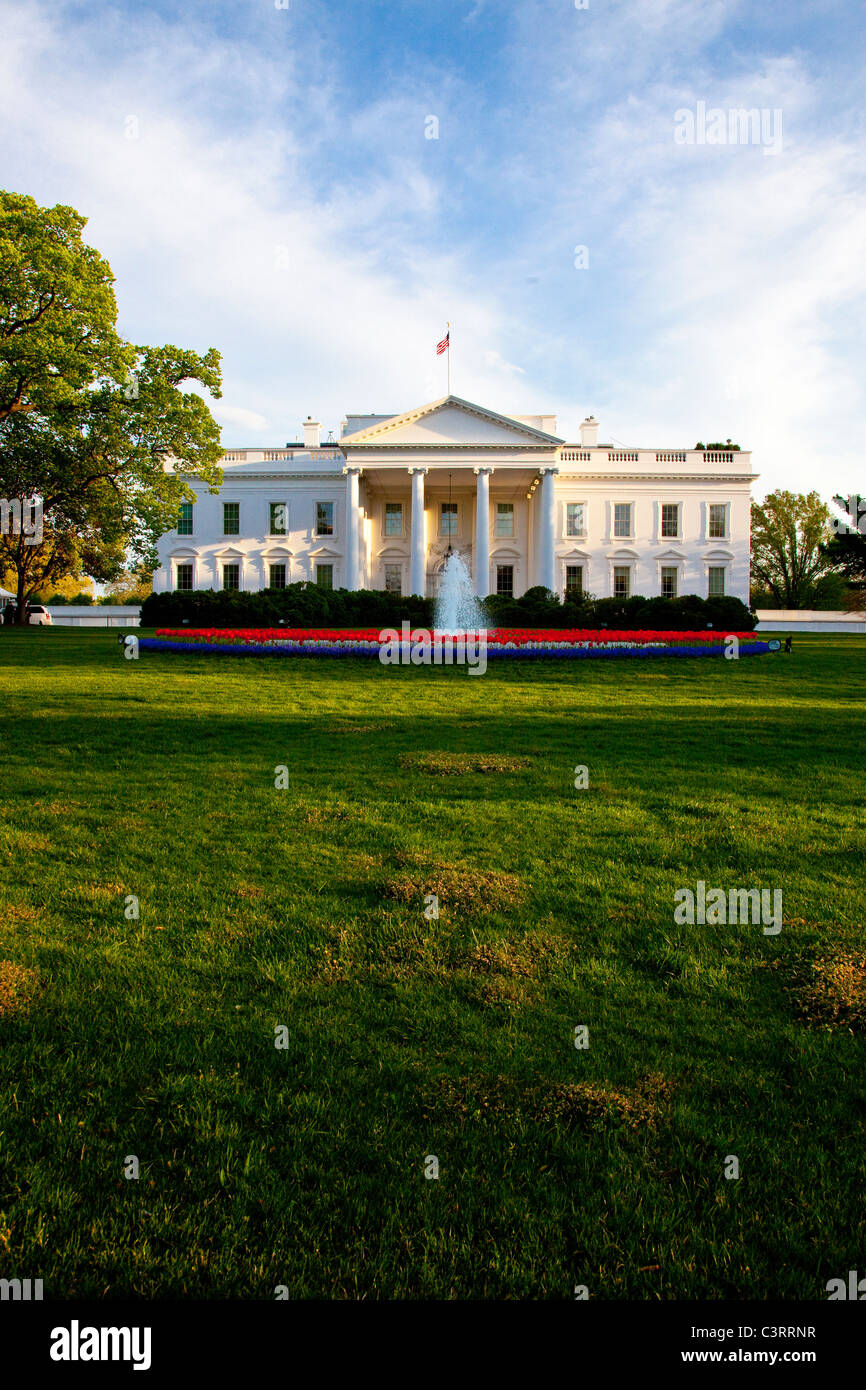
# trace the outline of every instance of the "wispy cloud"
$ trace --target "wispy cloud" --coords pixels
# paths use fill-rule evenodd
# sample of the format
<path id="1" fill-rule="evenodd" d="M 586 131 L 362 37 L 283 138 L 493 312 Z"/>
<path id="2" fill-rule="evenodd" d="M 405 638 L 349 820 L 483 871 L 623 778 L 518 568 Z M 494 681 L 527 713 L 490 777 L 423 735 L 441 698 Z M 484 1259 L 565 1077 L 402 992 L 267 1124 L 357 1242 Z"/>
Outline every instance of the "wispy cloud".
<path id="1" fill-rule="evenodd" d="M 838 94 L 853 89 L 836 53 L 815 59 L 765 28 L 759 45 L 745 42 L 751 7 L 717 0 L 610 0 L 583 10 L 546 0 L 495 8 L 447 0 L 440 22 L 475 47 L 476 64 L 428 53 L 398 4 L 364 49 L 347 13 L 312 4 L 305 28 L 297 11 L 250 14 L 248 28 L 221 32 L 204 7 L 170 19 L 130 6 L 24 8 L 0 0 L 0 111 L 5 131 L 5 183 L 47 202 L 70 202 L 90 218 L 88 234 L 116 270 L 122 330 L 134 340 L 216 345 L 224 354 L 225 396 L 217 410 L 227 444 L 268 432 L 276 442 L 291 438 L 309 412 L 335 429 L 346 410 L 396 411 L 445 393 L 445 371 L 433 348 L 451 319 L 455 391 L 502 411 L 560 410 L 560 431 L 572 436 L 589 409 L 602 418 L 603 432 L 628 442 L 685 444 L 728 435 L 754 450 L 763 485 L 863 490 L 858 438 L 864 405 L 862 349 L 866 183 L 860 131 Z M 674 112 L 697 104 L 782 109 L 785 150 L 773 160 L 752 147 L 681 146 L 674 143 Z M 373 41 L 391 56 L 383 78 L 365 80 Z M 438 140 L 424 136 L 429 115 L 439 118 Z M 587 267 L 574 265 L 577 244 L 588 247 Z"/>

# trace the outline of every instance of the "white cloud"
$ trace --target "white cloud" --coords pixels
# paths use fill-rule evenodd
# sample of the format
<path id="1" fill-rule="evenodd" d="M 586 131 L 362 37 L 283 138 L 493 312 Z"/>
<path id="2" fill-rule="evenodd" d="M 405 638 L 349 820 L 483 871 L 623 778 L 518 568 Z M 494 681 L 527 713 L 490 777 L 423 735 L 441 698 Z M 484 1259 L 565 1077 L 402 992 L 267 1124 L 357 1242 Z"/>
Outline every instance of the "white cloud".
<path id="1" fill-rule="evenodd" d="M 259 413 L 242 407 L 227 405 L 222 400 L 210 402 L 210 410 L 218 422 L 236 425 L 246 431 L 257 433 L 270 429 L 269 421 L 265 416 Z"/>
<path id="2" fill-rule="evenodd" d="M 303 52 L 256 47 L 142 13 L 100 9 L 86 22 L 79 6 L 23 7 L 0 0 L 0 115 L 4 128 L 5 183 L 46 203 L 70 202 L 90 218 L 87 235 L 115 268 L 122 331 L 138 342 L 169 341 L 224 353 L 225 399 L 213 408 L 229 445 L 268 429 L 276 444 L 294 437 L 310 412 L 335 431 L 346 411 L 396 412 L 445 394 L 446 368 L 434 346 L 452 320 L 454 393 L 514 414 L 557 409 L 561 431 L 572 437 L 590 409 L 602 420 L 602 435 L 640 444 L 686 444 L 729 435 L 754 451 L 761 485 L 862 492 L 866 486 L 858 444 L 866 396 L 859 362 L 866 233 L 863 156 L 838 112 L 826 123 L 832 77 L 812 72 L 805 57 L 733 55 L 719 71 L 708 64 L 708 47 L 743 6 L 715 0 L 627 0 L 581 11 L 535 0 L 508 11 L 514 108 L 487 112 L 455 76 L 431 77 L 439 108 L 411 80 L 348 106 L 338 79 L 306 81 Z M 724 107 L 782 107 L 785 150 L 773 159 L 752 148 L 681 147 L 673 142 L 674 111 L 702 100 Z M 460 185 L 475 191 L 477 220 L 462 227 Z M 424 117 L 437 108 L 443 116 L 441 141 L 424 141 Z M 572 268 L 574 244 L 590 246 L 589 270 Z M 137 139 L 126 138 L 128 116 L 138 119 Z"/>

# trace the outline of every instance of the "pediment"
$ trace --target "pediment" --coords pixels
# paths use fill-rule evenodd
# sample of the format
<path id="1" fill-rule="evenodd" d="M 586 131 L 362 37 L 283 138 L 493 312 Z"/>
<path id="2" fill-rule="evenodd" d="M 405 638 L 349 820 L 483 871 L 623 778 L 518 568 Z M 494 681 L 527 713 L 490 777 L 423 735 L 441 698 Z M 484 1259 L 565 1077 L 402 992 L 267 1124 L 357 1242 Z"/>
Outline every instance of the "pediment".
<path id="1" fill-rule="evenodd" d="M 557 448 L 563 441 L 532 427 L 454 396 L 450 396 L 374 425 L 370 428 L 342 438 L 340 444 L 342 448 L 443 447 Z"/>

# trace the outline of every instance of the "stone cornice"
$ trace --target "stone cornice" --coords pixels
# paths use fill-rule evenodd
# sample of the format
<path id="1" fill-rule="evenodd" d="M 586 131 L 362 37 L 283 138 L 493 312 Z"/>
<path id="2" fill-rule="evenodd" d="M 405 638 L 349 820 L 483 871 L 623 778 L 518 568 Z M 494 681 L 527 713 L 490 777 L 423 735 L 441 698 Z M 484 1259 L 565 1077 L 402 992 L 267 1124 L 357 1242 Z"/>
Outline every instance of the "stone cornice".
<path id="1" fill-rule="evenodd" d="M 249 481 L 259 482 L 316 481 L 328 480 L 342 483 L 344 476 L 343 465 L 338 465 L 333 471 L 319 471 L 314 473 L 285 470 L 274 473 L 255 473 L 247 472 L 242 474 L 232 475 L 229 469 L 225 471 L 220 491 L 229 483 L 245 483 Z"/>

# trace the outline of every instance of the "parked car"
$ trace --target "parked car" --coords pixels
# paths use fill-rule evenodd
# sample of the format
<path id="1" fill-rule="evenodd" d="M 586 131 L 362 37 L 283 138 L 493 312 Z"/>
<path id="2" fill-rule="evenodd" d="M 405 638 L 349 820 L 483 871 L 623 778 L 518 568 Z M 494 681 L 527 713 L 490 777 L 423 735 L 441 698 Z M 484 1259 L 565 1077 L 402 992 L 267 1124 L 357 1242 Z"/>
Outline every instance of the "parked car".
<path id="1" fill-rule="evenodd" d="M 28 624 L 33 625 L 52 625 L 52 618 L 50 613 L 43 605 L 33 604 L 28 604 L 26 610 L 26 616 Z"/>

